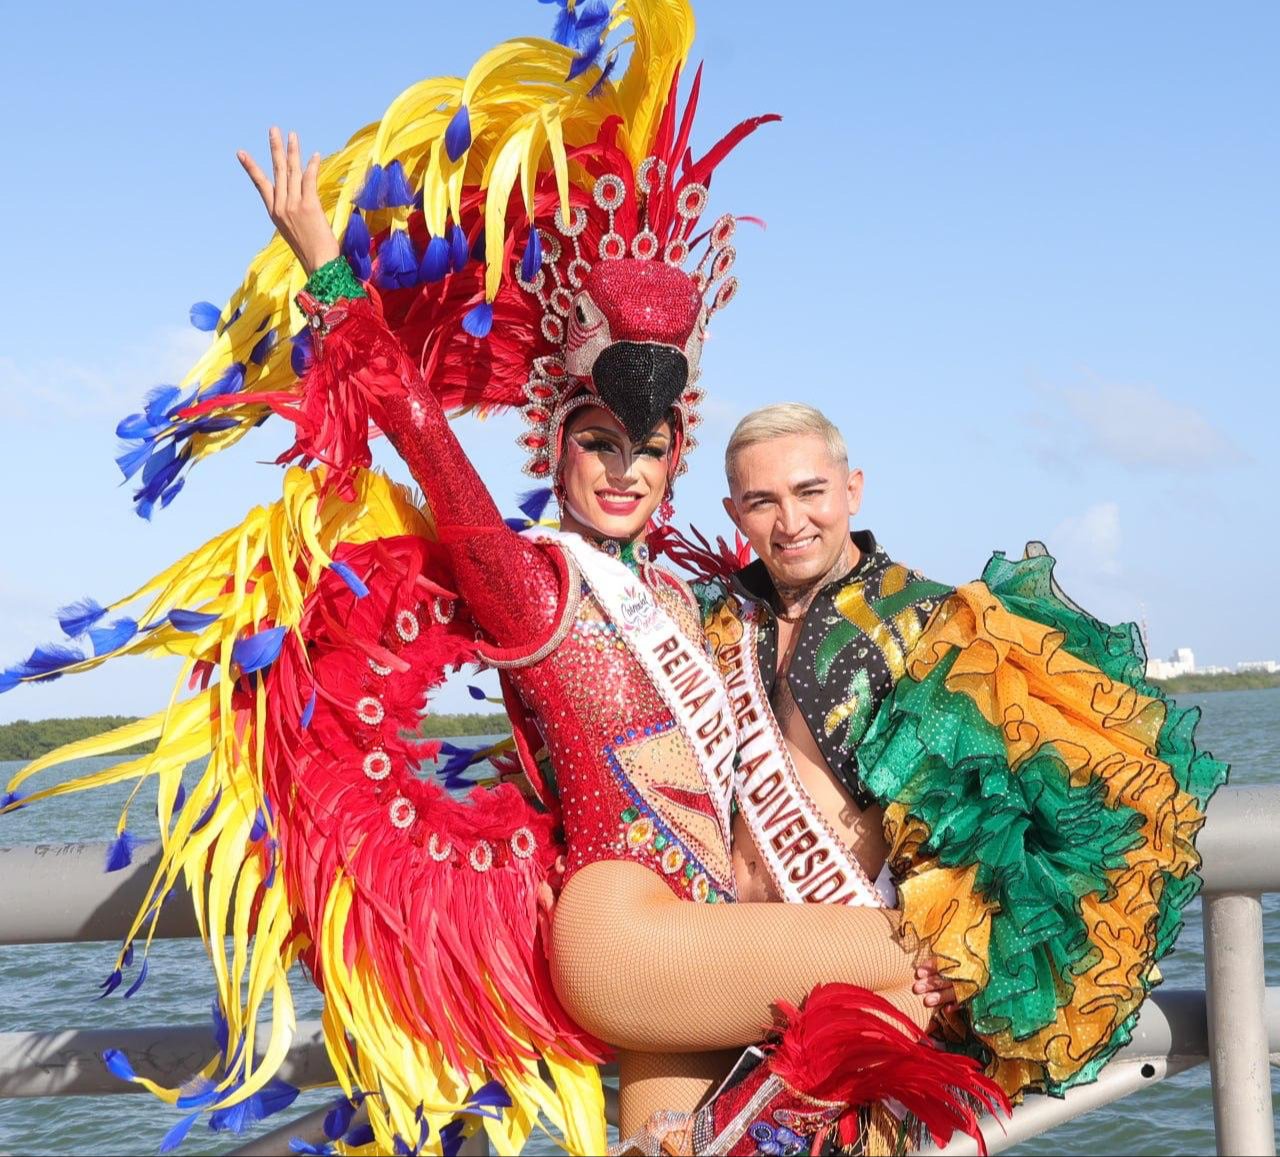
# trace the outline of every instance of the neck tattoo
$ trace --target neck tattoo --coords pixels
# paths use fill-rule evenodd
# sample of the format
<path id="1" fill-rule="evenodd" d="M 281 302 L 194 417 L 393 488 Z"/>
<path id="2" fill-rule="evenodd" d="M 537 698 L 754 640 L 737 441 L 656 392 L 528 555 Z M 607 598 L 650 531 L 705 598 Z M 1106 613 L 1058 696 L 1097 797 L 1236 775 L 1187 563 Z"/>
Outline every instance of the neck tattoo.
<path id="1" fill-rule="evenodd" d="M 827 573 L 808 583 L 797 586 L 775 585 L 774 611 L 778 618 L 789 623 L 797 623 L 803 620 L 819 592 L 828 585 L 846 576 L 857 564 L 860 555 L 850 540 L 847 547 Z"/>

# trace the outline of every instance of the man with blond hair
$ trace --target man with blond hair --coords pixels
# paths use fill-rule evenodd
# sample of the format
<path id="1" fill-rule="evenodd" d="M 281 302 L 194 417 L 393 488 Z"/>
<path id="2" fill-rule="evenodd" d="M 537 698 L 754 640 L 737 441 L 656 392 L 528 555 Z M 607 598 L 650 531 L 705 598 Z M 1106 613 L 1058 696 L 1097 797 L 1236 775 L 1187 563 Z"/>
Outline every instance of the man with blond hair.
<path id="1" fill-rule="evenodd" d="M 850 469 L 845 442 L 837 428 L 817 409 L 797 402 L 760 408 L 740 421 L 729 442 L 725 464 L 730 493 L 724 508 L 756 552 L 758 560 L 739 572 L 707 617 L 708 632 L 735 706 L 740 742 L 734 846 L 740 898 L 745 900 L 893 904 L 882 812 L 860 779 L 857 747 L 870 722 L 902 674 L 904 660 L 936 606 L 951 590 L 892 560 L 867 529 L 850 533 L 850 520 L 859 510 L 863 484 L 862 470 Z"/>

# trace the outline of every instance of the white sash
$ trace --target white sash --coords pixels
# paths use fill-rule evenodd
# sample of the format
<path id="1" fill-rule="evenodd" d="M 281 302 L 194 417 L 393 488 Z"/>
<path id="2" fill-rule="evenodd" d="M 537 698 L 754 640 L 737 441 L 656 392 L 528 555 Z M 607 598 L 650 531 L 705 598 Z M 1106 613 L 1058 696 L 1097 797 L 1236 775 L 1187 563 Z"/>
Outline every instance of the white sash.
<path id="1" fill-rule="evenodd" d="M 800 779 L 776 721 L 759 670 L 756 650 L 760 606 L 744 599 L 735 613 L 724 607 L 722 616 L 731 615 L 742 628 L 738 638 L 723 638 L 713 622 L 711 632 L 717 660 L 729 694 L 739 737 L 739 757 L 735 778 L 738 805 L 752 833 L 759 852 L 781 896 L 788 902 L 837 903 L 853 906 L 884 907 L 895 902 L 874 885 L 848 848 L 832 831 Z M 889 890 L 893 886 L 882 872 Z"/>
<path id="2" fill-rule="evenodd" d="M 645 670 L 696 754 L 701 775 L 707 786 L 727 850 L 732 828 L 730 808 L 733 790 L 733 764 L 737 746 L 733 718 L 721 676 L 702 649 L 694 644 L 636 574 L 575 534 L 538 527 L 528 533 L 536 539 L 553 541 L 570 553 L 623 640 Z"/>

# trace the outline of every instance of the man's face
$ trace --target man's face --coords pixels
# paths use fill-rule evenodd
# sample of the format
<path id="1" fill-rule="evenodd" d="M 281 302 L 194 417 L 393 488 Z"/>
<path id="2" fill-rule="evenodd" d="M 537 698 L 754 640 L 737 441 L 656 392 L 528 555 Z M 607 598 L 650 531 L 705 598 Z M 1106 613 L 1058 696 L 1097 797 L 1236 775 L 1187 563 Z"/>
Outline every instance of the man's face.
<path id="1" fill-rule="evenodd" d="M 834 569 L 849 545 L 849 519 L 859 510 L 863 473 L 831 458 L 821 435 L 787 435 L 751 445 L 737 452 L 730 481 L 731 495 L 723 503 L 731 519 L 748 540 L 778 586 L 804 586 L 822 578 Z"/>

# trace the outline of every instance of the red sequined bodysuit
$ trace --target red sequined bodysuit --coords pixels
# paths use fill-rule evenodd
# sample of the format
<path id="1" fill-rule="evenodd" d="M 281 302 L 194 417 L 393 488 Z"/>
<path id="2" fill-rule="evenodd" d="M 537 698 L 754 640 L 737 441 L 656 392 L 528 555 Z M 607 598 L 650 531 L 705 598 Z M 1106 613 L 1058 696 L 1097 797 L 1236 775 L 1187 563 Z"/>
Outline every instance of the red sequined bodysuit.
<path id="1" fill-rule="evenodd" d="M 565 879 L 588 864 L 602 860 L 634 860 L 654 870 L 679 896 L 709 903 L 735 899 L 728 840 L 692 744 L 564 550 L 552 544 L 536 542 L 510 529 L 460 446 L 434 397 L 401 349 L 400 376 L 407 393 L 386 401 L 380 424 L 422 488 L 436 520 L 439 537 L 448 552 L 459 591 L 491 645 L 487 652 L 500 667 L 523 764 L 535 786 L 559 795 L 568 852 Z M 646 586 L 697 648 L 705 647 L 697 608 L 683 583 L 653 567 L 644 567 Z M 541 739 L 550 760 L 550 777 L 543 774 L 534 755 Z M 358 299 L 349 308 L 377 316 L 373 304 Z"/>

